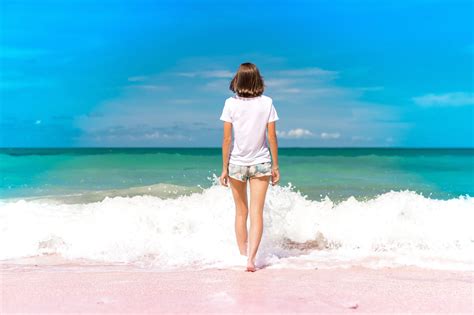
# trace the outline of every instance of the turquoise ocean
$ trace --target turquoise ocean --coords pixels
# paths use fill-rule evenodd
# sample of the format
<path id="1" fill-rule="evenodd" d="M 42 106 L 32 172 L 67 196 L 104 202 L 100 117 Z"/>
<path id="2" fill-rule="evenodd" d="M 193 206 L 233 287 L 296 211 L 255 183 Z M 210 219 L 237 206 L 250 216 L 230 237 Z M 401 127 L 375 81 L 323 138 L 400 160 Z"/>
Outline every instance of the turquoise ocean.
<path id="1" fill-rule="evenodd" d="M 44 256 L 57 256 L 68 260 L 92 263 L 128 264 L 165 269 L 170 268 L 233 266 L 238 261 L 233 231 L 233 204 L 230 190 L 217 184 L 221 169 L 221 152 L 219 148 L 63 148 L 39 149 L 0 149 L 0 233 L 1 259 L 7 261 Z M 391 265 L 419 265 L 424 267 L 472 269 L 474 206 L 474 149 L 338 148 L 279 148 L 281 185 L 269 188 L 265 209 L 265 232 L 257 262 L 270 268 L 289 267 L 299 268 L 350 265 L 363 265 L 373 267 Z"/>

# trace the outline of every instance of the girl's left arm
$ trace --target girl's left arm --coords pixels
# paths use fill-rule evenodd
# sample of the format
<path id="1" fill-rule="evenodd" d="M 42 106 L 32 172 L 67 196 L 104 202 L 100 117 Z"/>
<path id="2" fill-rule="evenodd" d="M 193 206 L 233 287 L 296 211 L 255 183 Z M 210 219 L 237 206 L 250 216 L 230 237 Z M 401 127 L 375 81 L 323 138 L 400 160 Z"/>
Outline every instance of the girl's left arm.
<path id="1" fill-rule="evenodd" d="M 228 186 L 228 171 L 229 161 L 230 149 L 232 138 L 232 123 L 228 122 L 224 122 L 223 142 L 222 143 L 222 173 L 220 177 L 220 183 L 224 186 Z"/>

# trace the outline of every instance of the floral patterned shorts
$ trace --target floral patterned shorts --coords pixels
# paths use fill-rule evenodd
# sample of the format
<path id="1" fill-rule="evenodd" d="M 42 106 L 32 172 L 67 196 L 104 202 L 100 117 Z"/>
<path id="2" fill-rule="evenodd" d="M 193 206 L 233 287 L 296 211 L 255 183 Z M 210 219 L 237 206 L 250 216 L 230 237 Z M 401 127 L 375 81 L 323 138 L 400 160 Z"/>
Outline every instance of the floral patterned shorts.
<path id="1" fill-rule="evenodd" d="M 242 181 L 246 182 L 250 178 L 255 177 L 268 176 L 272 176 L 272 166 L 271 162 L 266 162 L 258 164 L 247 166 L 237 165 L 233 164 L 229 164 L 229 177 Z"/>

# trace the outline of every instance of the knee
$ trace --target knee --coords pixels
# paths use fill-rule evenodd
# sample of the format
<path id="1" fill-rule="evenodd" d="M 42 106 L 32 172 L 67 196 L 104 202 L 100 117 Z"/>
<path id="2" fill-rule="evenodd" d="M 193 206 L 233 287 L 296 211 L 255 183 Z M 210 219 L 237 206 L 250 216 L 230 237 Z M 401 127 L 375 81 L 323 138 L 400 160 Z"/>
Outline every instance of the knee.
<path id="1" fill-rule="evenodd" d="M 251 223 L 252 222 L 263 222 L 263 214 L 261 213 L 252 213 L 250 216 Z"/>
<path id="2" fill-rule="evenodd" d="M 248 217 L 248 213 L 237 212 L 236 215 L 236 217 L 244 219 L 247 219 Z"/>
<path id="3" fill-rule="evenodd" d="M 245 208 L 241 209 L 237 208 L 236 211 L 236 216 L 240 218 L 245 218 L 245 220 L 248 216 L 248 210 Z"/>

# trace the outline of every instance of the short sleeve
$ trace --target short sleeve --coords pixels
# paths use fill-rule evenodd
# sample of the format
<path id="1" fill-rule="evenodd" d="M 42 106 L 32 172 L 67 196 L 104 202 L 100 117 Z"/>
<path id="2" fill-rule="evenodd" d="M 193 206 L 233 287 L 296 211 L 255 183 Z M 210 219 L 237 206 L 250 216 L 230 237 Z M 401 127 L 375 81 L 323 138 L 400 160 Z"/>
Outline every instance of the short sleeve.
<path id="1" fill-rule="evenodd" d="M 272 102 L 271 106 L 270 113 L 268 121 L 268 123 L 278 120 L 279 120 L 279 118 L 276 110 Z"/>
<path id="2" fill-rule="evenodd" d="M 232 122 L 232 117 L 231 113 L 230 106 L 229 102 L 225 102 L 225 104 L 222 113 L 220 117 L 220 120 L 228 122 Z"/>

